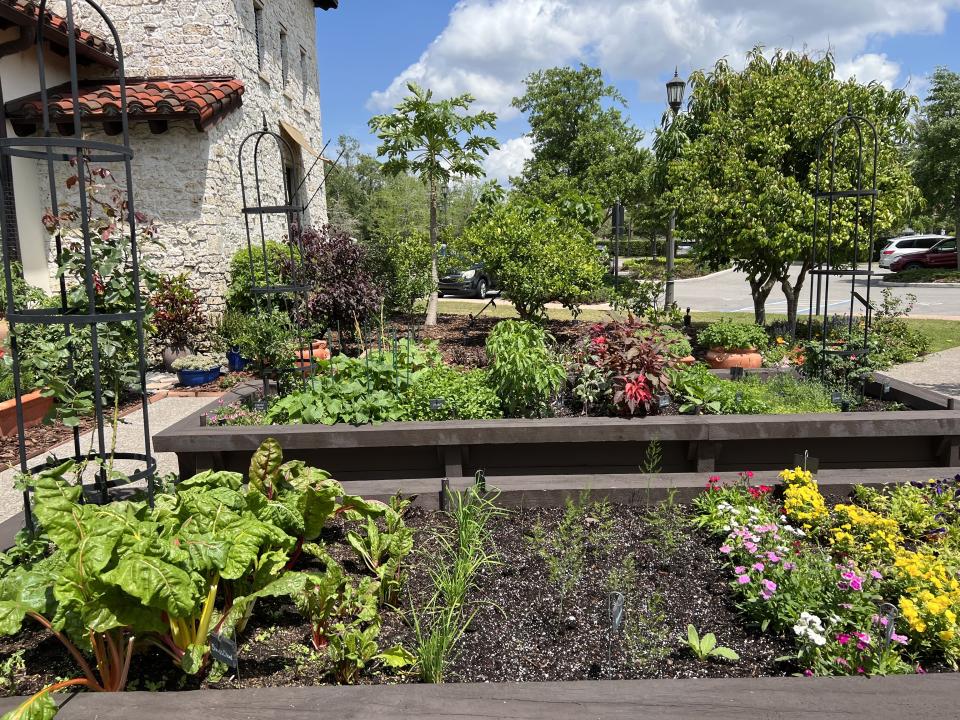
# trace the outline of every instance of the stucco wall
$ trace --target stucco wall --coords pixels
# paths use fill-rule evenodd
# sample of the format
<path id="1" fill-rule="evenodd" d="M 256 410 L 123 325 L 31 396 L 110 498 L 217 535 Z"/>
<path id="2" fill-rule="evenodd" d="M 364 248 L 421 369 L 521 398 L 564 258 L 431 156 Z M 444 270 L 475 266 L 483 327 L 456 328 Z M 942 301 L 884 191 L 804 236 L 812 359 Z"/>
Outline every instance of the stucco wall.
<path id="1" fill-rule="evenodd" d="M 202 293 L 208 311 L 220 311 L 231 255 L 246 243 L 237 156 L 242 139 L 265 124 L 279 134 L 281 119 L 296 128 L 317 152 L 322 146 L 315 40 L 315 10 L 310 0 L 263 0 L 263 65 L 259 69 L 254 31 L 254 0 L 104 0 L 102 4 L 122 36 L 126 76 L 233 75 L 245 82 L 243 105 L 202 133 L 189 122 L 172 122 L 165 134 L 151 135 L 146 125 L 134 125 L 131 136 L 136 208 L 159 219 L 161 237 L 166 249 L 156 260 L 166 272 L 191 271 L 192 282 Z M 282 170 L 277 151 L 264 142 L 261 185 L 264 189 L 263 204 L 282 203 Z M 325 196 L 321 190 L 309 208 L 307 221 L 318 224 L 326 222 Z M 283 88 L 280 57 L 280 26 L 286 29 L 289 67 L 287 85 Z M 319 163 L 301 191 L 304 201 L 316 191 L 324 169 Z M 267 219 L 267 238 L 280 239 L 286 233 L 283 219 Z M 315 156 L 295 145 L 304 169 L 312 165 Z M 300 47 L 307 52 L 306 91 L 301 76 Z M 248 184 L 253 187 L 253 165 L 247 156 Z M 91 129 L 90 138 L 114 141 L 95 129 Z M 86 24 L 92 28 L 100 25 L 87 17 Z"/>

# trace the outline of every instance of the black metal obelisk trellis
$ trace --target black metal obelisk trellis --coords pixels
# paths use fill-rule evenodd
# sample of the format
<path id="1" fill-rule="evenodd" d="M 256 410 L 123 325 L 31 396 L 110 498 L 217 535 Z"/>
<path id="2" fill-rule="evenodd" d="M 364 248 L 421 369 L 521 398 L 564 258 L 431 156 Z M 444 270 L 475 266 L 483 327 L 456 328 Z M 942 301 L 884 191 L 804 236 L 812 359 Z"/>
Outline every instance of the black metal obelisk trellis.
<path id="1" fill-rule="evenodd" d="M 75 168 L 78 203 L 71 224 L 79 234 L 78 250 L 82 250 L 83 268 L 75 274 L 61 272 L 59 280 L 59 307 L 48 309 L 22 308 L 14 294 L 14 269 L 8 239 L 14 231 L 5 213 L 0 213 L 0 229 L 3 235 L 3 259 L 18 432 L 19 465 L 22 473 L 39 473 L 47 464 L 28 469 L 23 408 L 24 383 L 23 360 L 17 339 L 17 326 L 59 326 L 68 340 L 74 334 L 90 334 L 90 368 L 81 367 L 71 348 L 66 370 L 71 379 L 87 373 L 92 380 L 96 446 L 86 453 L 82 451 L 79 428 L 73 430 L 74 459 L 81 468 L 92 462 L 98 466 L 94 485 L 96 501 L 109 502 L 109 488 L 146 479 L 148 499 L 153 504 L 155 462 L 151 450 L 146 383 L 144 316 L 131 163 L 133 155 L 130 144 L 127 101 L 122 44 L 115 27 L 103 9 L 92 0 L 66 0 L 63 10 L 66 23 L 67 57 L 72 114 L 67 122 L 62 118 L 51 121 L 48 96 L 44 23 L 47 16 L 46 0 L 40 0 L 35 40 L 42 120 L 42 134 L 32 138 L 7 138 L 2 96 L 0 91 L 0 164 L 4 169 L 3 183 L 12 183 L 14 178 L 6 176 L 10 158 L 24 158 L 36 161 L 46 168 L 49 185 L 51 218 L 61 218 L 61 203 L 58 194 L 58 168 Z M 77 13 L 81 6 L 90 8 L 109 30 L 116 53 L 119 79 L 120 111 L 114 123 L 119 127 L 118 142 L 91 140 L 83 137 L 78 68 Z M 108 445 L 105 426 L 104 375 L 101 366 L 100 340 L 106 328 L 119 323 L 131 323 L 136 330 L 139 388 L 142 400 L 144 453 L 116 452 Z M 116 218 L 117 231 L 113 233 L 114 242 L 129 243 L 128 265 L 115 271 L 128 273 L 133 292 L 132 306 L 122 311 L 105 311 L 98 294 L 92 247 L 99 240 L 92 226 L 93 210 L 88 193 L 92 179 L 85 170 L 94 166 L 108 170 L 115 177 L 122 168 L 126 196 L 121 217 Z M 64 231 L 57 219 L 52 229 L 57 265 L 62 268 L 64 249 Z M 105 470 L 115 460 L 134 461 L 141 468 L 124 476 Z M 29 488 L 23 491 L 25 525 L 33 531 Z"/>
<path id="2" fill-rule="evenodd" d="M 860 361 L 871 352 L 869 343 L 872 320 L 870 293 L 873 270 L 874 223 L 877 198 L 877 166 L 879 143 L 876 127 L 869 119 L 855 114 L 849 106 L 847 113 L 831 124 L 819 141 L 817 150 L 815 204 L 811 265 L 810 301 L 808 323 L 808 341 L 812 343 L 815 318 L 819 318 L 821 335 L 819 351 L 821 375 L 826 372 L 831 356 Z M 831 278 L 850 277 L 849 301 L 831 302 Z M 842 325 L 831 341 L 830 313 L 845 305 L 845 334 Z M 859 310 L 864 316 L 862 331 L 854 319 Z M 844 376 L 844 384 L 849 386 L 849 370 Z"/>
<path id="3" fill-rule="evenodd" d="M 281 308 L 288 312 L 297 308 L 288 307 L 291 299 L 300 309 L 305 309 L 310 287 L 302 282 L 301 266 L 303 251 L 300 241 L 303 218 L 308 207 L 324 188 L 329 169 L 325 172 L 319 185 L 306 203 L 298 204 L 297 199 L 309 176 L 322 160 L 329 141 L 323 148 L 297 185 L 293 186 L 283 168 L 293 166 L 293 151 L 288 141 L 279 134 L 268 129 L 265 117 L 263 128 L 247 135 L 240 144 L 237 157 L 248 255 L 250 264 L 251 294 L 258 309 L 263 310 Z M 287 268 L 271 267 L 268 251 L 267 224 L 270 216 L 285 218 L 286 232 Z M 276 153 L 272 160 L 278 163 L 282 177 L 281 204 L 272 204 L 264 202 L 264 164 L 272 159 L 269 155 L 265 156 L 264 140 Z M 309 377 L 315 369 L 312 353 L 304 347 L 304 328 L 302 322 L 294 322 L 299 349 L 296 365 L 301 378 Z M 279 385 L 279 369 L 267 367 L 266 363 L 260 363 L 264 399 L 270 394 L 270 378 L 275 377 Z M 252 143 L 249 160 L 252 165 L 252 188 L 247 187 L 250 180 L 244 158 Z M 258 277 L 257 261 L 255 247 L 259 248 L 260 260 L 263 264 L 262 277 Z M 301 319 L 305 313 L 292 312 Z"/>

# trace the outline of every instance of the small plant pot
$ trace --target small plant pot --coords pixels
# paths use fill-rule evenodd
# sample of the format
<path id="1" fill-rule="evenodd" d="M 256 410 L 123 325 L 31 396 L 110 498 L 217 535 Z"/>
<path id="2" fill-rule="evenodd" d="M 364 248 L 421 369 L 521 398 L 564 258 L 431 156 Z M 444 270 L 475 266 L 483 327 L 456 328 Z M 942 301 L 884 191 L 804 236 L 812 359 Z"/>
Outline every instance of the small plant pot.
<path id="1" fill-rule="evenodd" d="M 168 345 L 163 348 L 161 355 L 164 371 L 169 373 L 175 371 L 173 364 L 177 359 L 194 354 L 191 349 L 184 345 Z"/>
<path id="2" fill-rule="evenodd" d="M 32 392 L 22 396 L 23 413 L 25 427 L 28 428 L 40 425 L 53 407 L 54 398 L 42 396 L 38 389 Z M 16 409 L 16 398 L 0 402 L 0 436 L 4 437 L 16 435 L 18 431 Z"/>
<path id="3" fill-rule="evenodd" d="M 762 367 L 763 359 L 761 354 L 754 348 L 725 349 L 725 348 L 710 348 L 706 355 L 706 360 L 712 369 L 727 369 L 735 367 L 740 367 L 746 369 L 756 369 Z"/>
<path id="4" fill-rule="evenodd" d="M 207 370 L 181 370 L 177 371 L 178 381 L 180 385 L 187 387 L 192 387 L 206 384 L 212 382 L 221 376 L 221 368 L 218 366 Z"/>
<path id="5" fill-rule="evenodd" d="M 331 354 L 328 348 L 326 340 L 313 340 L 310 346 L 301 348 L 297 351 L 296 358 L 296 366 L 300 369 L 308 368 L 312 364 L 317 361 L 330 359 Z"/>
<path id="6" fill-rule="evenodd" d="M 229 370 L 232 372 L 237 372 L 245 370 L 251 360 L 243 357 L 238 349 L 234 349 L 232 348 L 226 352 L 226 356 Z"/>
<path id="7" fill-rule="evenodd" d="M 696 363 L 696 359 L 693 355 L 689 355 L 678 359 L 677 362 L 684 365 L 691 366 Z"/>

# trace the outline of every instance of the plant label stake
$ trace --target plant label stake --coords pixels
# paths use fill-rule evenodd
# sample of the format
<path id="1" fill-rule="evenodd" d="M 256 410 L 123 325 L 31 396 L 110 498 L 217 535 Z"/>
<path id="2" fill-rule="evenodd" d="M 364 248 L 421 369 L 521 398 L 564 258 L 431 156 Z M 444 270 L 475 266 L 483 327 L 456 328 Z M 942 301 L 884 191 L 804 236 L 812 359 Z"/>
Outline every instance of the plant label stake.
<path id="1" fill-rule="evenodd" d="M 625 604 L 625 597 L 623 593 L 615 591 L 610 591 L 607 596 L 607 611 L 609 623 L 607 635 L 608 639 L 607 650 L 607 669 L 611 664 L 612 645 L 614 637 L 618 634 L 621 627 L 624 614 Z"/>
<path id="2" fill-rule="evenodd" d="M 445 477 L 441 479 L 441 487 L 439 501 L 439 506 L 440 510 L 445 511 L 448 509 L 448 497 L 450 490 L 449 478 Z"/>
<path id="3" fill-rule="evenodd" d="M 216 660 L 223 663 L 229 667 L 236 670 L 238 667 L 238 651 L 237 644 L 235 640 L 222 634 L 214 633 L 209 636 L 211 656 Z"/>
<path id="4" fill-rule="evenodd" d="M 794 467 L 800 467 L 804 470 L 809 470 L 811 473 L 816 474 L 819 467 L 819 460 L 816 458 L 809 455 L 809 451 L 805 450 L 802 454 L 794 454 Z"/>
<path id="5" fill-rule="evenodd" d="M 742 380 L 744 376 L 744 368 L 739 366 L 735 366 L 730 368 L 730 376 L 731 380 L 736 381 Z"/>
<path id="6" fill-rule="evenodd" d="M 657 397 L 658 408 L 662 409 L 667 407 L 670 405 L 671 399 L 668 394 L 662 394 Z"/>
<path id="7" fill-rule="evenodd" d="M 429 401 L 429 407 L 432 412 L 436 412 L 444 408 L 445 402 L 445 398 L 431 398 Z"/>
<path id="8" fill-rule="evenodd" d="M 884 637 L 885 648 L 890 646 L 895 629 L 895 623 L 898 616 L 898 611 L 897 607 L 889 603 L 881 603 L 879 609 L 883 616 L 887 621 Z"/>
<path id="9" fill-rule="evenodd" d="M 478 493 L 486 493 L 486 481 L 485 472 L 483 469 L 479 469 L 475 474 L 475 488 Z"/>

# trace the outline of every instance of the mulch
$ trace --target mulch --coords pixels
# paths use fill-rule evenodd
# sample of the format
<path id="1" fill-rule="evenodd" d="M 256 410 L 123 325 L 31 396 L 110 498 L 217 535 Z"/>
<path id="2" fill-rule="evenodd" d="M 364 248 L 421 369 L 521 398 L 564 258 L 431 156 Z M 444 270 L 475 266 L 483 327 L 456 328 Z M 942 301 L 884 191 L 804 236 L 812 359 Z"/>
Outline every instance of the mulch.
<path id="1" fill-rule="evenodd" d="M 791 653 L 790 639 L 763 633 L 742 621 L 713 541 L 689 525 L 690 516 L 684 508 L 654 513 L 645 508 L 612 506 L 613 530 L 606 541 L 589 542 L 582 575 L 562 607 L 557 589 L 550 582 L 547 568 L 530 540 L 536 522 L 552 533 L 563 514 L 562 507 L 514 510 L 490 524 L 498 562 L 479 574 L 466 611 L 476 613 L 454 654 L 444 678 L 449 682 L 483 682 L 650 678 L 733 677 L 779 676 L 796 671 L 790 663 L 777 660 Z M 327 654 L 312 651 L 309 626 L 289 602 L 268 598 L 260 602 L 240 641 L 240 669 L 221 678 L 182 676 L 159 651 L 146 649 L 135 657 L 130 675 L 136 689 L 171 689 L 273 687 L 330 683 Z M 407 521 L 417 532 L 414 552 L 407 560 L 408 578 L 396 609 L 382 610 L 381 649 L 399 643 L 414 652 L 415 640 L 410 618 L 411 605 L 420 608 L 429 596 L 435 532 L 451 526 L 444 514 L 414 507 Z M 15 674 L 7 694 L 31 694 L 58 677 L 74 677 L 78 672 L 57 641 L 33 627 L 16 636 L 0 639 L 0 657 L 22 650 L 27 672 Z M 647 655 L 630 655 L 625 631 L 608 635 L 607 578 L 629 553 L 635 555 L 636 583 L 627 589 L 626 618 L 647 617 L 645 608 L 656 594 L 664 612 L 639 636 L 648 643 Z M 699 661 L 683 646 L 688 622 L 704 633 L 715 632 L 720 644 L 733 648 L 740 656 L 739 662 Z M 346 542 L 342 524 L 326 528 L 323 540 L 348 572 L 357 576 L 364 572 Z M 417 682 L 416 676 L 375 667 L 364 671 L 361 683 Z"/>

